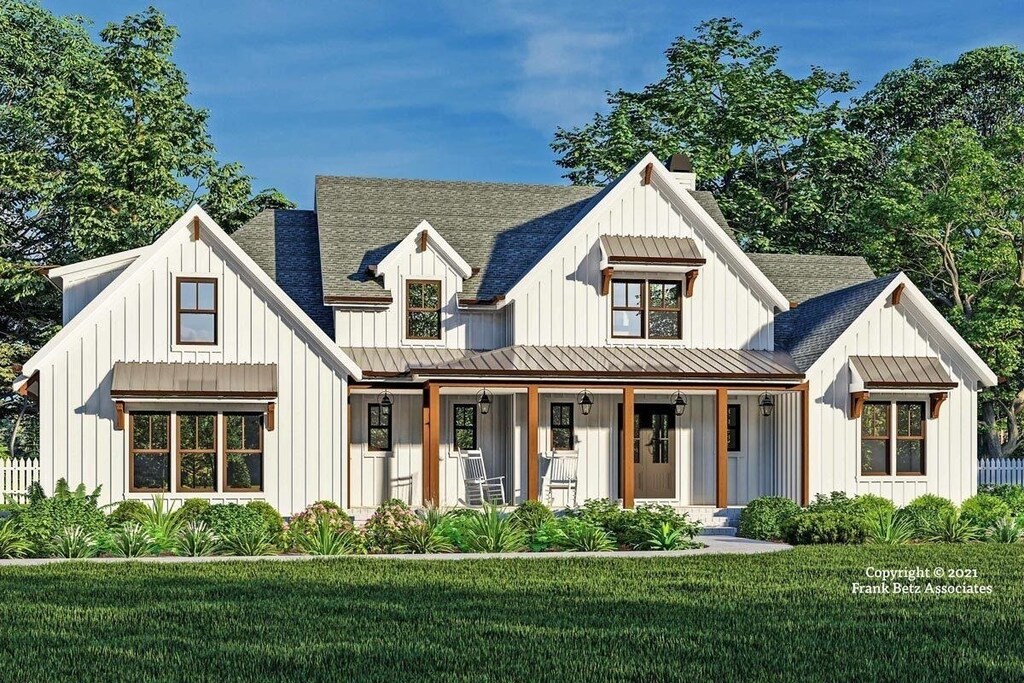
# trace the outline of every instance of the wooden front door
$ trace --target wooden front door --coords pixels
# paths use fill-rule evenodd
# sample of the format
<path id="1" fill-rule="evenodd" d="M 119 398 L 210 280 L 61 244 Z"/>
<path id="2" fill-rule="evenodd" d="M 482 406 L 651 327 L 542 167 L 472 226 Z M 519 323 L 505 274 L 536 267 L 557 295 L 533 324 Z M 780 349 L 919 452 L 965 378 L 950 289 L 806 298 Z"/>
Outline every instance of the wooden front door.
<path id="1" fill-rule="evenodd" d="M 635 405 L 634 423 L 634 494 L 636 498 L 663 499 L 676 499 L 676 489 L 675 414 L 672 406 L 645 404 Z"/>

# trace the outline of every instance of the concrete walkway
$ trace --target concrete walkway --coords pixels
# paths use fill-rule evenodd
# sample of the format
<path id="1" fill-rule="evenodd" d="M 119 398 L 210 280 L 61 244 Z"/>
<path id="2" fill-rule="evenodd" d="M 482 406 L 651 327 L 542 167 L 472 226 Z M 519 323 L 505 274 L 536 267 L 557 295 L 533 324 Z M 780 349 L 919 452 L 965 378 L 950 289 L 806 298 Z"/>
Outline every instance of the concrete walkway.
<path id="1" fill-rule="evenodd" d="M 673 551 L 568 552 L 468 553 L 416 555 L 412 554 L 362 555 L 342 556 L 346 559 L 418 561 L 467 561 L 497 559 L 518 560 L 592 558 L 611 560 L 633 558 L 669 558 L 721 554 L 757 554 L 774 552 L 791 549 L 790 545 L 726 536 L 700 536 L 697 541 L 706 545 L 702 548 Z M 276 555 L 257 557 L 215 556 L 207 557 L 189 557 L 167 556 L 133 558 L 129 559 L 112 557 L 81 559 L 45 558 L 15 559 L 0 560 L 0 568 L 35 566 L 69 562 L 88 563 L 115 563 L 134 562 L 163 564 L 256 561 L 286 562 L 291 561 L 320 561 L 340 558 L 303 555 Z"/>

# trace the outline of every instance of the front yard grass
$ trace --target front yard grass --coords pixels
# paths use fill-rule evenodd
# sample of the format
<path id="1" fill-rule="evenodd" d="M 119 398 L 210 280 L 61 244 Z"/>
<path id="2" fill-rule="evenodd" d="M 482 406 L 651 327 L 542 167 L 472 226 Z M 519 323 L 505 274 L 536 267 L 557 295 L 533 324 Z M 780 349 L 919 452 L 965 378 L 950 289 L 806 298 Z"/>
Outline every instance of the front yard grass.
<path id="1" fill-rule="evenodd" d="M 7 680 L 432 680 L 560 680 L 1018 680 L 1024 667 L 1024 546 L 807 547 L 769 555 L 678 558 L 413 562 L 368 559 L 200 564 L 67 564 L 0 568 L 0 679 Z M 851 595 L 852 583 L 881 583 L 863 576 L 868 566 L 884 569 L 922 568 L 977 569 L 978 579 L 939 580 L 935 585 L 967 582 L 993 586 L 992 595 Z"/>

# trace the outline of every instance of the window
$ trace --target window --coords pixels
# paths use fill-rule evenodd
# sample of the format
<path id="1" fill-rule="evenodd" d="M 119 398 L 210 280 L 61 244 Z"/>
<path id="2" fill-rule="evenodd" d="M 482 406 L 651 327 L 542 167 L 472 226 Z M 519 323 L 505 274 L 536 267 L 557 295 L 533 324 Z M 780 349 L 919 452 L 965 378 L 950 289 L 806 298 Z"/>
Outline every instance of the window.
<path id="1" fill-rule="evenodd" d="M 216 492 L 217 485 L 216 476 L 217 448 L 216 427 L 217 415 L 213 413 L 179 413 L 177 417 L 178 430 L 177 435 L 177 490 L 181 492 Z"/>
<path id="2" fill-rule="evenodd" d="M 391 406 L 373 403 L 368 405 L 368 446 L 370 451 L 392 451 L 391 411 Z"/>
<path id="3" fill-rule="evenodd" d="M 727 418 L 726 422 L 727 440 L 727 451 L 732 452 L 737 452 L 741 450 L 740 404 L 731 404 L 727 406 Z"/>
<path id="4" fill-rule="evenodd" d="M 669 459 L 670 419 L 669 414 L 662 412 L 657 412 L 652 414 L 652 434 L 651 439 L 652 463 L 657 464 L 667 464 Z"/>
<path id="5" fill-rule="evenodd" d="M 924 475 L 925 444 L 924 423 L 925 407 L 923 403 L 911 402 L 896 402 L 896 475 Z"/>
<path id="6" fill-rule="evenodd" d="M 867 402 L 864 406 L 861 418 L 861 474 L 866 475 L 889 475 L 890 445 L 890 402 Z"/>
<path id="7" fill-rule="evenodd" d="M 612 337 L 620 338 L 681 339 L 681 296 L 682 286 L 680 282 L 645 281 L 641 280 L 612 280 Z"/>
<path id="8" fill-rule="evenodd" d="M 129 490 L 133 492 L 163 492 L 170 491 L 170 456 L 169 437 L 170 413 L 134 412 L 130 414 L 129 455 Z"/>
<path id="9" fill-rule="evenodd" d="M 176 343 L 194 345 L 217 345 L 217 281 L 213 279 L 191 278 L 177 278 L 176 320 Z"/>
<path id="10" fill-rule="evenodd" d="M 263 491 L 263 432 L 262 415 L 254 413 L 242 414 L 225 414 L 225 469 L 224 478 L 226 491 Z"/>
<path id="11" fill-rule="evenodd" d="M 410 339 L 441 339 L 441 283 L 437 281 L 407 281 L 406 312 L 407 318 L 406 337 Z"/>
<path id="12" fill-rule="evenodd" d="M 454 409 L 454 445 L 459 450 L 473 450 L 477 448 L 477 408 L 475 404 L 455 404 Z"/>
<path id="13" fill-rule="evenodd" d="M 574 403 L 552 403 L 550 407 L 551 433 L 551 449 L 557 451 L 570 451 L 575 450 L 574 423 Z"/>

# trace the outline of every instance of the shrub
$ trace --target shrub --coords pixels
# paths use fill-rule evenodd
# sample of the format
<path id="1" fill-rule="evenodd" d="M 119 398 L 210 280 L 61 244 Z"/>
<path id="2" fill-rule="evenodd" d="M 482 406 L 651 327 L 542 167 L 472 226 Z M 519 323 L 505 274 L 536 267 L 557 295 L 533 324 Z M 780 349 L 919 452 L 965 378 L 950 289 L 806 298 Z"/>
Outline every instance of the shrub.
<path id="1" fill-rule="evenodd" d="M 176 514 L 183 528 L 188 526 L 190 523 L 197 522 L 201 516 L 211 505 L 208 500 L 200 498 L 193 498 L 184 501 L 181 506 L 177 511 Z"/>
<path id="2" fill-rule="evenodd" d="M 79 526 L 71 526 L 60 529 L 52 540 L 49 546 L 53 555 L 62 558 L 72 558 L 76 559 L 93 557 L 98 554 L 101 544 L 98 536 Z"/>
<path id="3" fill-rule="evenodd" d="M 202 521 L 190 521 L 180 531 L 174 547 L 174 553 L 181 556 L 202 557 L 213 555 L 219 546 L 219 541 L 210 529 Z"/>
<path id="4" fill-rule="evenodd" d="M 406 503 L 398 499 L 390 499 L 376 509 L 373 514 L 363 527 L 367 545 L 372 552 L 392 552 L 400 542 L 400 535 L 412 525 L 419 523 L 418 518 Z"/>
<path id="5" fill-rule="evenodd" d="M 618 517 L 616 527 L 608 530 L 615 536 L 618 543 L 634 548 L 643 547 L 649 540 L 651 535 L 667 524 L 672 530 L 677 531 L 687 540 L 691 539 L 700 531 L 700 525 L 690 521 L 685 513 L 680 513 L 670 506 L 662 504 L 647 504 L 632 510 L 623 510 Z"/>
<path id="6" fill-rule="evenodd" d="M 107 547 L 114 556 L 125 558 L 133 558 L 152 554 L 155 547 L 154 538 L 136 521 L 129 521 L 118 527 L 114 532 Z"/>
<path id="7" fill-rule="evenodd" d="M 791 544 L 860 543 L 865 540 L 866 530 L 863 520 L 854 514 L 825 509 L 819 512 L 808 510 L 795 515 L 786 521 L 782 530 L 784 539 Z"/>
<path id="8" fill-rule="evenodd" d="M 615 550 L 617 546 L 613 536 L 602 527 L 585 519 L 567 517 L 561 520 L 562 539 L 560 545 L 568 550 L 583 552 L 602 552 Z"/>
<path id="9" fill-rule="evenodd" d="M 21 558 L 31 552 L 32 548 L 32 544 L 26 539 L 18 528 L 12 521 L 6 520 L 0 522 L 0 558 L 10 559 Z"/>
<path id="10" fill-rule="evenodd" d="M 440 529 L 440 521 L 437 526 L 433 527 L 425 523 L 416 524 L 409 527 L 399 534 L 399 543 L 396 547 L 396 552 L 417 554 L 446 553 L 453 552 L 455 547 Z"/>
<path id="11" fill-rule="evenodd" d="M 1019 541 L 1024 533 L 1024 517 L 1004 517 L 995 523 L 989 536 L 989 540 L 999 543 L 1015 543 Z"/>
<path id="12" fill-rule="evenodd" d="M 251 501 L 245 505 L 247 508 L 255 511 L 260 514 L 266 524 L 267 530 L 274 539 L 275 544 L 282 545 L 285 534 L 285 524 L 283 519 L 279 512 L 271 505 L 264 501 Z"/>
<path id="13" fill-rule="evenodd" d="M 152 496 L 152 506 L 144 506 L 139 518 L 142 528 L 149 534 L 158 552 L 168 552 L 173 549 L 182 526 L 181 518 L 176 514 L 173 503 L 167 504 L 163 495 L 159 494 Z"/>
<path id="14" fill-rule="evenodd" d="M 107 518 L 107 526 L 111 529 L 118 529 L 128 523 L 140 521 L 147 510 L 147 506 L 141 500 L 127 499 L 121 501 Z"/>
<path id="15" fill-rule="evenodd" d="M 289 524 L 289 533 L 293 545 L 299 547 L 303 537 L 317 531 L 320 521 L 324 520 L 332 530 L 341 531 L 350 531 L 354 528 L 350 517 L 336 504 L 330 501 L 318 501 L 292 517 Z"/>
<path id="16" fill-rule="evenodd" d="M 534 534 L 544 522 L 549 521 L 554 519 L 554 512 L 540 501 L 528 500 L 521 503 L 511 515 L 511 521 L 528 535 Z"/>
<path id="17" fill-rule="evenodd" d="M 899 517 L 894 511 L 881 508 L 867 518 L 867 538 L 871 543 L 890 545 L 907 544 L 914 536 L 914 530 L 909 520 Z"/>
<path id="18" fill-rule="evenodd" d="M 886 498 L 872 494 L 862 494 L 853 499 L 853 511 L 864 519 L 869 521 L 881 515 L 894 515 L 896 512 L 896 507 L 892 501 Z"/>
<path id="19" fill-rule="evenodd" d="M 257 526 L 242 525 L 221 539 L 220 549 L 226 554 L 236 556 L 248 557 L 263 556 L 275 554 L 278 550 L 271 533 L 264 528 Z"/>
<path id="20" fill-rule="evenodd" d="M 589 522 L 613 533 L 618 529 L 623 511 L 616 502 L 606 498 L 600 499 L 588 499 L 583 506 L 567 511 L 565 515 Z"/>
<path id="21" fill-rule="evenodd" d="M 800 507 L 791 499 L 778 496 L 763 496 L 753 500 L 740 512 L 738 531 L 739 536 L 748 538 L 764 540 L 774 540 L 782 537 L 781 527 L 788 519 L 800 512 Z"/>
<path id="22" fill-rule="evenodd" d="M 313 526 L 305 526 L 302 534 L 296 538 L 296 546 L 302 551 L 313 555 L 328 556 L 334 556 L 352 554 L 360 551 L 362 546 L 360 536 L 351 526 L 345 527 L 336 526 L 329 515 L 319 515 Z"/>
<path id="23" fill-rule="evenodd" d="M 249 532 L 262 535 L 267 533 L 266 522 L 261 514 L 257 511 L 238 504 L 232 503 L 228 504 L 216 504 L 208 506 L 201 514 L 198 520 L 205 524 L 215 536 L 223 540 L 243 532 Z"/>
<path id="24" fill-rule="evenodd" d="M 952 508 L 941 513 L 938 519 L 930 523 L 925 536 L 925 540 L 947 543 L 963 543 L 977 540 L 983 536 L 983 530 L 972 523 L 970 519 L 963 515 L 959 510 Z"/>
<path id="25" fill-rule="evenodd" d="M 1013 516 L 1024 516 L 1024 486 L 1011 484 L 1001 484 L 999 485 L 991 485 L 983 487 L 980 492 L 988 494 L 999 498 L 1008 505 Z"/>
<path id="26" fill-rule="evenodd" d="M 541 523 L 532 534 L 528 535 L 527 544 L 531 551 L 537 552 L 564 547 L 566 542 L 566 536 L 562 525 L 577 521 L 573 518 L 566 517 L 559 520 L 553 517 Z"/>
<path id="27" fill-rule="evenodd" d="M 86 494 L 83 484 L 74 490 L 70 490 L 65 480 L 58 480 L 53 497 L 46 498 L 40 486 L 32 486 L 29 498 L 29 504 L 20 510 L 15 518 L 15 522 L 26 540 L 32 545 L 32 554 L 44 555 L 51 553 L 53 540 L 67 529 L 78 528 L 85 535 L 95 540 L 100 539 L 106 530 L 106 518 L 97 505 L 99 489 L 94 490 L 92 494 Z"/>
<path id="28" fill-rule="evenodd" d="M 942 515 L 955 510 L 955 507 L 950 500 L 933 494 L 925 494 L 913 500 L 898 512 L 897 517 L 908 520 L 913 530 L 914 538 L 921 540 L 926 538 L 934 524 L 938 523 Z"/>
<path id="29" fill-rule="evenodd" d="M 664 522 L 661 527 L 649 533 L 647 541 L 643 545 L 644 548 L 652 550 L 674 550 L 691 547 L 690 537 L 686 536 L 680 529 L 674 528 L 670 523 Z"/>
<path id="30" fill-rule="evenodd" d="M 454 548 L 462 552 L 469 552 L 470 550 L 467 538 L 467 529 L 472 519 L 479 515 L 477 511 L 460 508 L 446 513 L 438 523 L 436 529 Z"/>
<path id="31" fill-rule="evenodd" d="M 856 498 L 848 496 L 845 492 L 839 491 L 834 491 L 829 494 L 824 494 L 820 493 L 816 494 L 812 503 L 808 506 L 807 510 L 814 513 L 829 512 L 835 512 L 845 514 L 859 514 Z"/>
<path id="32" fill-rule="evenodd" d="M 471 517 L 466 517 L 464 529 L 466 548 L 472 552 L 516 552 L 522 550 L 526 545 L 527 538 L 525 533 L 511 522 L 509 517 L 503 514 L 495 505 L 485 505 L 483 511 Z"/>
<path id="33" fill-rule="evenodd" d="M 980 493 L 965 500 L 961 506 L 961 513 L 971 524 L 984 530 L 992 528 L 998 520 L 1011 514 L 1011 510 L 1008 504 L 1001 499 L 991 494 Z"/>

